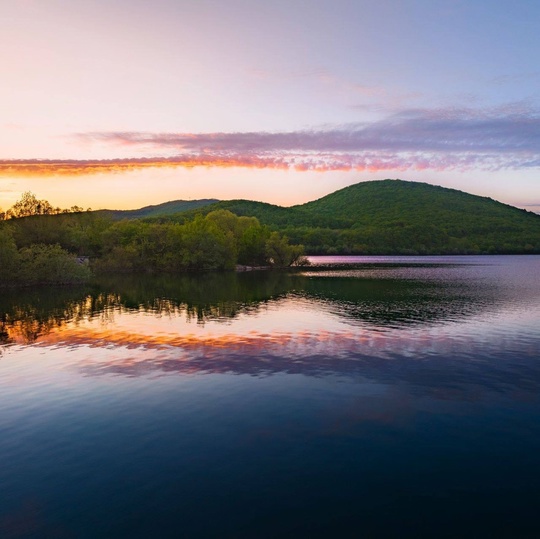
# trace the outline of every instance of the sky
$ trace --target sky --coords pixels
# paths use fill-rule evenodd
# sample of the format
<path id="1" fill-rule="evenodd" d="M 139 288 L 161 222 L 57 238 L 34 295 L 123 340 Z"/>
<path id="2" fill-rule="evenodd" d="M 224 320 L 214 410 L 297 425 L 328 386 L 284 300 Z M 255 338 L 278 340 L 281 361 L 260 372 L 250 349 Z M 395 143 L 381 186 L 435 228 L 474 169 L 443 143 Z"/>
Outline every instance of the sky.
<path id="1" fill-rule="evenodd" d="M 196 0 L 3 0 L 0 7 L 0 208 L 7 209 L 27 190 L 56 206 L 127 209 L 179 199 L 215 198 L 224 199 L 244 198 L 284 205 L 304 203 L 357 182 L 390 178 L 424 182 L 459 189 L 540 213 L 540 1 L 529 0 Z"/>

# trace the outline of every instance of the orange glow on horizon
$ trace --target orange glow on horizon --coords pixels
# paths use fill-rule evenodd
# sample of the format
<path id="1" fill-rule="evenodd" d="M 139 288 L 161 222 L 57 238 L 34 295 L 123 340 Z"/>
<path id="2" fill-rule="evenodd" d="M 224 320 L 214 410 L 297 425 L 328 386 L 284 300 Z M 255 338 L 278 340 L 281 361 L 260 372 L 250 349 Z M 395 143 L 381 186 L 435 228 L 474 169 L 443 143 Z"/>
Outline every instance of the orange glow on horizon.
<path id="1" fill-rule="evenodd" d="M 69 176 L 77 176 L 99 174 L 122 173 L 138 170 L 157 168 L 193 168 L 197 167 L 218 168 L 235 168 L 289 170 L 300 172 L 348 172 L 352 171 L 373 173 L 391 170 L 405 171 L 416 165 L 395 160 L 371 162 L 357 162 L 346 160 L 341 160 L 338 156 L 334 159 L 315 159 L 311 157 L 286 156 L 281 157 L 239 156 L 228 157 L 208 155 L 198 155 L 194 156 L 182 156 L 167 158 L 137 158 L 90 160 L 0 160 L 0 176 L 18 178 Z"/>

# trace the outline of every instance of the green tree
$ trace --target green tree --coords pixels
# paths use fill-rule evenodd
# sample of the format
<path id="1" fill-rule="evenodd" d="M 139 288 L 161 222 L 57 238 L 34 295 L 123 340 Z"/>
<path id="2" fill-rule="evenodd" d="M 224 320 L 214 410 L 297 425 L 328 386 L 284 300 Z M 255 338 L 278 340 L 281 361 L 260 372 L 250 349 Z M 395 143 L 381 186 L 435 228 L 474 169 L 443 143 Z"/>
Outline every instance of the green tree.
<path id="1" fill-rule="evenodd" d="M 182 237 L 183 267 L 190 270 L 202 270 L 233 269 L 236 262 L 236 250 L 233 237 L 225 231 L 221 230 L 215 222 L 206 219 L 199 215 L 194 220 L 183 225 L 182 230 Z"/>
<path id="2" fill-rule="evenodd" d="M 25 248 L 21 249 L 19 253 L 19 270 L 17 273 L 17 281 L 22 284 L 28 285 L 33 284 L 72 284 L 82 282 L 90 278 L 91 274 L 88 266 L 84 264 L 79 264 L 75 256 L 70 254 L 58 245 L 49 245 L 38 244 Z"/>
<path id="3" fill-rule="evenodd" d="M 277 232 L 272 232 L 266 243 L 266 252 L 269 262 L 276 267 L 288 267 L 305 261 L 303 258 L 304 250 L 302 245 L 289 245 L 287 236 L 282 236 Z"/>
<path id="4" fill-rule="evenodd" d="M 16 272 L 19 262 L 19 254 L 17 248 L 11 229 L 6 226 L 0 226 L 0 285 L 15 281 Z"/>
<path id="5" fill-rule="evenodd" d="M 266 244 L 270 236 L 270 232 L 268 228 L 260 225 L 257 220 L 257 223 L 253 224 L 244 230 L 239 241 L 238 260 L 240 264 L 255 266 L 263 266 L 269 264 L 266 247 Z"/>

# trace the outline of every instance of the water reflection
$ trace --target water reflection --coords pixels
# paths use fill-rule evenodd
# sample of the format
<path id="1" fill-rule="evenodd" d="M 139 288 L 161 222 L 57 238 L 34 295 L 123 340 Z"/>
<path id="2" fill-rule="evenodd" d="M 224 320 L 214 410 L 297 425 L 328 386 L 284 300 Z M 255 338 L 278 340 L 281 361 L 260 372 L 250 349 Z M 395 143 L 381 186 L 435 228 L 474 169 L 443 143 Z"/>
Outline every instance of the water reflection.
<path id="1" fill-rule="evenodd" d="M 182 317 L 188 323 L 203 325 L 207 322 L 230 322 L 242 315 L 254 315 L 270 305 L 275 306 L 286 298 L 295 298 L 297 303 L 308 302 L 311 309 L 327 313 L 353 324 L 368 325 L 375 329 L 398 328 L 414 325 L 429 325 L 459 320 L 496 307 L 499 299 L 497 282 L 469 283 L 457 282 L 448 278 L 436 280 L 404 278 L 386 273 L 383 278 L 369 271 L 352 274 L 313 273 L 290 274 L 278 272 L 242 274 L 230 273 L 174 277 L 136 277 L 104 280 L 85 288 L 43 289 L 5 293 L 0 300 L 0 343 L 34 343 L 68 325 L 75 327 L 84 321 L 100 321 L 102 325 L 114 326 L 115 317 L 120 313 L 146 313 L 157 317 Z M 112 341 L 122 342 L 119 331 Z"/>
<path id="2" fill-rule="evenodd" d="M 451 355 L 457 346 L 461 356 L 475 359 L 504 350 L 521 350 L 527 355 L 536 353 L 535 308 L 539 293 L 533 271 L 527 272 L 527 265 L 521 265 L 391 264 L 385 263 L 349 267 L 338 271 L 329 266 L 296 273 L 267 272 L 184 275 L 177 277 L 135 277 L 103 280 L 82 288 L 36 289 L 4 293 L 0 300 L 0 344 L 5 345 L 80 346 L 141 348 L 179 357 L 204 357 L 207 361 L 225 349 L 231 362 L 235 354 L 247 357 L 254 364 L 266 354 L 273 357 L 271 369 L 283 370 L 282 362 L 305 362 L 305 358 L 329 356 L 335 369 L 337 359 L 361 353 L 363 357 L 414 357 Z M 512 327 L 514 312 L 526 312 L 529 325 L 520 320 L 517 327 Z M 456 332 L 449 328 L 452 324 L 461 326 Z M 155 353 L 150 361 L 158 362 Z M 526 346 L 532 336 L 532 346 Z"/>
<path id="3" fill-rule="evenodd" d="M 540 346 L 535 321 L 539 311 L 528 308 L 538 295 L 535 281 L 527 278 L 517 287 L 514 268 L 507 269 L 503 279 L 499 266 L 400 263 L 350 267 L 345 271 L 329 267 L 296 273 L 266 272 L 188 275 L 173 278 L 137 277 L 103 280 L 85 288 L 37 290 L 5 294 L 0 301 L 0 338 L 3 345 L 33 345 L 65 350 L 102 349 L 102 353 L 83 354 L 76 362 L 79 372 L 89 376 L 107 375 L 141 376 L 166 374 L 225 373 L 264 375 L 282 373 L 324 376 L 329 373 L 412 384 L 425 390 L 470 395 L 473 387 L 536 391 L 540 372 L 532 360 L 540 354 Z M 515 313 L 526 311 L 528 322 L 514 321 Z M 531 373 L 525 375 L 524 362 Z"/>
<path id="4" fill-rule="evenodd" d="M 373 265 L 337 271 L 327 267 L 297 273 L 237 274 L 110 280 L 77 289 L 6 291 L 0 298 L 0 458 L 10 466 L 0 467 L 0 536 L 152 537 L 158 521 L 163 536 L 216 537 L 356 536 L 361 528 L 370 537 L 418 537 L 418 521 L 428 536 L 479 536 L 538 537 L 535 500 L 539 496 L 540 342 L 540 256 L 530 260 L 508 258 L 499 263 Z"/>
<path id="5" fill-rule="evenodd" d="M 114 323 L 117 313 L 147 313 L 159 317 L 183 316 L 187 321 L 202 324 L 209 320 L 217 321 L 235 318 L 239 313 L 256 311 L 261 305 L 288 292 L 291 288 L 291 277 L 281 273 L 267 273 L 261 278 L 226 273 L 197 276 L 163 277 L 132 277 L 103 280 L 89 287 L 79 288 L 38 289 L 18 291 L 6 291 L 0 299 L 0 333 L 3 343 L 16 342 L 27 344 L 36 342 L 56 329 L 60 329 L 68 325 L 76 326 L 83 321 L 99 321 L 104 325 Z"/>

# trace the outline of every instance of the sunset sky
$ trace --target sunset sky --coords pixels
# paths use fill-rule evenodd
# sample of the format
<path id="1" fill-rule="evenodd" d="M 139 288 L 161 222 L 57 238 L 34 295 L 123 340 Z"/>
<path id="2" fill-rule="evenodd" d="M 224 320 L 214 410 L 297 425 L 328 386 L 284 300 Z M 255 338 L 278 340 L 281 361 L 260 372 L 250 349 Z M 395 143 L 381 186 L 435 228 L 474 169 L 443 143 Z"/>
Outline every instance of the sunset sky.
<path id="1" fill-rule="evenodd" d="M 4 0 L 0 9 L 0 58 L 2 70 L 0 89 L 0 208 L 8 209 L 27 189 L 56 206 L 128 209 L 175 199 L 217 198 L 245 198 L 286 205 L 309 201 L 361 180 L 400 178 L 456 188 L 540 212 L 540 2 L 533 0 L 264 0 Z"/>

